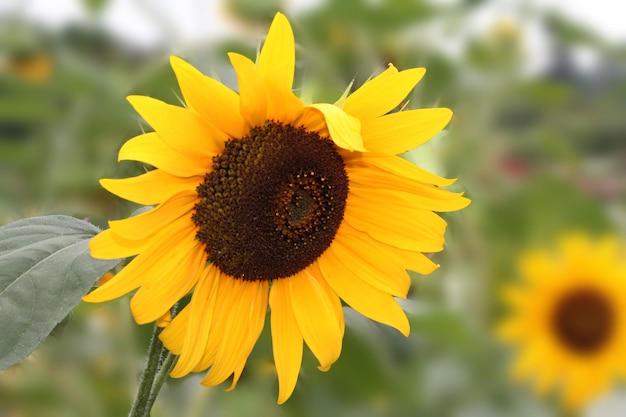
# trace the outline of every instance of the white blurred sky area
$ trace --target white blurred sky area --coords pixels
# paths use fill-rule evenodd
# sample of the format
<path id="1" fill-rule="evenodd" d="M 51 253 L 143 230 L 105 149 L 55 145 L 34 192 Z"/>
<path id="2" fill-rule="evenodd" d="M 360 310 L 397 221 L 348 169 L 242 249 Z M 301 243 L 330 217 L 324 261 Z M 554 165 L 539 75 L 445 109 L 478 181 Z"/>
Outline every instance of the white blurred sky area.
<path id="1" fill-rule="evenodd" d="M 198 42 L 237 34 L 250 29 L 238 24 L 228 17 L 221 0 L 110 0 L 103 13 L 95 23 L 104 26 L 127 44 L 139 47 L 164 46 L 173 51 Z M 614 43 L 626 43 L 626 25 L 623 20 L 626 15 L 626 3 L 614 0 L 497 0 L 488 2 L 466 19 L 464 29 L 467 36 L 479 34 L 498 20 L 507 19 L 516 21 L 521 7 L 531 4 L 541 9 L 558 11 L 562 15 L 591 29 L 605 40 Z M 16 13 L 51 29 L 57 29 L 71 22 L 88 22 L 91 18 L 85 11 L 80 0 L 0 0 L 0 16 Z M 540 68 L 548 52 L 540 30 L 531 24 L 521 23 L 531 67 Z M 314 7 L 323 0 L 287 0 L 286 5 L 288 14 L 295 14 Z M 441 39 L 441 47 L 453 53 L 461 46 L 453 40 Z M 583 66 L 593 64 L 593 58 L 585 57 L 583 52 L 581 58 Z M 454 0 L 446 0 L 444 4 L 454 3 Z"/>

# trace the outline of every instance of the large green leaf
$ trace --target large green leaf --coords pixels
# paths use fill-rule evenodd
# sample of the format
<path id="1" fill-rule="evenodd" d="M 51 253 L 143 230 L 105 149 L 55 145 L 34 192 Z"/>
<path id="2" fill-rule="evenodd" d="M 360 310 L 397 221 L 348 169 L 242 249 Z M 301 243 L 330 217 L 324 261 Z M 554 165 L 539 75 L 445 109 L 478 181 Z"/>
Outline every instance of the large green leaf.
<path id="1" fill-rule="evenodd" d="M 95 280 L 117 264 L 119 260 L 96 260 L 90 256 L 87 243 L 100 230 L 88 222 L 65 216 L 44 216 L 24 219 L 0 227 L 0 369 L 6 369 L 31 353 L 72 309 L 90 289 Z"/>

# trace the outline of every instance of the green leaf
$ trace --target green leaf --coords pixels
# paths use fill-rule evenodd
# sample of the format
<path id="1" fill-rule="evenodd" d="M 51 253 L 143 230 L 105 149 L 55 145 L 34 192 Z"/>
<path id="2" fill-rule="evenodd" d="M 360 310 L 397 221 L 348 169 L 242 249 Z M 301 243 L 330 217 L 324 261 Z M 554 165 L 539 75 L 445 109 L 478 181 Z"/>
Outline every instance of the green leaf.
<path id="1" fill-rule="evenodd" d="M 23 219 L 0 227 L 0 328 L 2 334 L 0 338 L 0 369 L 5 369 L 27 356 L 41 343 L 54 328 L 81 300 L 98 278 L 121 260 L 98 260 L 91 257 L 87 244 L 100 230 L 87 222 L 70 217 L 56 215 Z"/>

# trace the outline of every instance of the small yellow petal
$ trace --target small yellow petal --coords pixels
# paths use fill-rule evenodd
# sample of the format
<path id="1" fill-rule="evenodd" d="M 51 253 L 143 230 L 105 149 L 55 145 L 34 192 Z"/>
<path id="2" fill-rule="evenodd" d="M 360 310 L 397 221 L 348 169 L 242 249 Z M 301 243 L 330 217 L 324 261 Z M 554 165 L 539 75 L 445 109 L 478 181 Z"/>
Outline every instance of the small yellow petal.
<path id="1" fill-rule="evenodd" d="M 205 370 L 212 365 L 221 342 L 221 336 L 231 324 L 229 312 L 231 308 L 243 294 L 245 287 L 237 280 L 227 275 L 222 273 L 217 268 L 216 277 L 218 282 L 218 286 L 211 329 L 207 343 L 201 359 L 195 366 L 192 371 L 197 372 Z"/>
<path id="2" fill-rule="evenodd" d="M 184 343 L 179 354 L 180 356 L 175 366 L 170 375 L 175 378 L 184 376 L 190 372 L 197 364 L 205 351 L 213 319 L 213 315 L 219 281 L 218 276 L 219 272 L 214 265 L 210 265 L 203 270 L 198 283 L 193 293 L 189 306 L 190 312 L 187 326 L 187 330 L 184 337 Z"/>
<path id="3" fill-rule="evenodd" d="M 326 296 L 333 306 L 337 322 L 339 323 L 340 331 L 343 337 L 345 329 L 345 323 L 342 303 L 338 296 L 327 283 L 321 271 L 317 262 L 312 263 L 307 269 L 307 270 L 316 280 L 319 284 L 321 289 L 326 293 Z"/>
<path id="4" fill-rule="evenodd" d="M 365 152 L 363 141 L 360 134 L 361 130 L 361 122 L 356 118 L 351 116 L 343 111 L 338 107 L 325 103 L 313 104 L 307 107 L 316 109 L 324 115 L 325 121 L 332 140 L 339 147 L 351 151 L 358 151 Z"/>
<path id="5" fill-rule="evenodd" d="M 177 314 L 171 322 L 158 336 L 168 350 L 174 354 L 179 355 L 182 351 L 187 331 L 190 314 L 190 306 L 188 304 Z"/>
<path id="6" fill-rule="evenodd" d="M 295 47 L 293 34 L 290 24 L 283 14 L 277 13 L 272 24 L 258 59 L 258 70 L 267 87 L 267 119 L 280 121 L 284 124 L 293 124 L 303 111 L 303 105 L 300 99 L 294 95 L 291 89 L 294 77 L 295 61 Z"/>
<path id="7" fill-rule="evenodd" d="M 351 195 L 359 199 L 364 199 L 406 207 L 413 207 L 423 210 L 431 210 L 445 212 L 459 210 L 469 205 L 471 201 L 463 196 L 463 193 L 454 193 L 436 186 L 417 182 L 410 178 L 398 176 L 365 163 L 366 164 L 346 164 L 346 170 L 350 179 Z"/>
<path id="8" fill-rule="evenodd" d="M 159 260 L 158 268 L 153 268 L 148 277 L 132 298 L 130 304 L 132 314 L 138 324 L 143 324 L 155 321 L 191 290 L 198 280 L 206 262 L 206 253 L 202 244 L 193 235 L 170 247 L 167 257 Z"/>
<path id="9" fill-rule="evenodd" d="M 239 112 L 239 98 L 237 94 L 216 80 L 206 76 L 191 65 L 178 57 L 172 56 L 169 61 L 175 73 L 187 105 L 219 129 L 231 137 L 241 137 L 245 135 L 244 121 Z"/>
<path id="10" fill-rule="evenodd" d="M 97 282 L 98 286 L 102 286 L 103 285 L 107 282 L 111 280 L 115 275 L 113 272 L 109 271 L 99 278 Z"/>
<path id="11" fill-rule="evenodd" d="M 314 276 L 306 269 L 288 279 L 289 287 L 289 295 L 292 301 L 293 312 L 299 329 L 305 341 L 320 363 L 321 369 L 327 370 L 340 356 L 343 335 L 337 319 L 333 303 Z"/>
<path id="12" fill-rule="evenodd" d="M 567 408 L 571 410 L 579 410 L 584 406 L 608 391 L 610 380 L 605 376 L 610 373 L 607 370 L 597 369 L 586 369 L 586 372 L 579 370 L 576 372 L 571 372 L 565 380 L 564 395 L 564 403 Z"/>
<path id="13" fill-rule="evenodd" d="M 454 183 L 457 179 L 446 179 L 431 173 L 400 157 L 368 153 L 366 158 L 362 161 L 358 161 L 366 164 L 366 166 L 372 166 L 384 171 L 409 179 L 420 182 L 440 186 L 448 186 Z"/>
<path id="14" fill-rule="evenodd" d="M 373 238 L 368 234 L 352 227 L 347 222 L 343 222 L 338 232 L 349 236 L 350 244 L 354 245 L 355 249 L 359 248 L 364 242 L 367 246 L 373 250 L 377 257 L 379 256 L 403 266 L 405 268 L 423 274 L 429 274 L 439 267 L 426 256 L 420 252 L 411 250 L 401 249 L 383 243 Z M 362 249 L 358 252 L 364 253 Z"/>
<path id="15" fill-rule="evenodd" d="M 367 95 L 367 90 L 375 91 L 379 89 L 399 72 L 393 64 L 389 63 L 387 68 L 381 73 L 372 78 L 371 77 L 358 89 L 349 95 L 349 91 L 344 92 L 341 99 L 335 104 L 345 109 L 345 102 L 349 96 L 353 96 L 348 102 L 348 109 L 345 111 L 351 111 L 351 115 L 354 109 L 350 109 L 356 104 L 357 100 Z M 349 85 L 350 89 L 353 86 L 354 80 Z"/>
<path id="16" fill-rule="evenodd" d="M 523 321 L 512 319 L 507 320 L 499 322 L 494 331 L 494 335 L 501 341 L 505 343 L 512 343 L 520 341 L 523 337 L 527 335 L 528 324 Z"/>
<path id="17" fill-rule="evenodd" d="M 221 152 L 224 148 L 224 144 L 228 138 L 225 133 L 219 130 L 193 112 L 185 108 L 168 104 L 154 98 L 145 96 L 128 96 L 127 99 L 135 109 L 156 132 L 163 141 L 177 151 L 185 155 L 205 157 L 211 157 Z"/>
<path id="18" fill-rule="evenodd" d="M 204 385 L 213 386 L 222 382 L 232 374 L 243 368 L 246 361 L 263 328 L 267 307 L 269 286 L 267 281 L 249 282 L 241 280 L 230 279 L 235 281 L 235 286 L 242 287 L 242 291 L 237 291 L 240 295 L 234 302 L 228 305 L 228 320 L 223 332 L 217 335 L 220 340 L 212 367 L 202 383 Z M 235 375 L 231 389 L 234 388 L 238 375 Z"/>
<path id="19" fill-rule="evenodd" d="M 253 62 L 245 56 L 234 53 L 228 53 L 230 61 L 237 74 L 240 102 L 240 111 L 248 127 L 262 126 L 267 118 L 267 92 L 266 87 L 257 68 Z"/>
<path id="20" fill-rule="evenodd" d="M 277 120 L 284 124 L 290 124 L 298 127 L 299 125 L 296 121 L 302 114 L 304 106 L 299 98 L 295 96 L 293 92 L 289 90 L 284 90 L 275 86 L 275 82 L 272 80 L 266 80 L 268 97 L 267 106 L 267 113 L 266 118 L 269 120 Z"/>
<path id="21" fill-rule="evenodd" d="M 199 184 L 203 181 L 203 177 L 199 176 L 195 176 L 184 178 L 174 176 L 160 169 L 155 169 L 144 174 L 134 177 L 119 179 L 101 179 L 100 184 L 108 191 L 122 198 L 143 205 L 152 205 L 162 203 L 176 193 L 187 190 L 190 191 L 195 190 Z"/>
<path id="22" fill-rule="evenodd" d="M 422 252 L 438 252 L 443 249 L 444 237 L 446 222 L 431 211 L 411 209 L 399 206 L 386 206 L 382 207 L 371 205 L 368 201 L 349 194 L 344 218 L 349 224 L 358 230 L 368 233 L 375 239 L 392 246 L 402 249 L 414 250 Z"/>
<path id="23" fill-rule="evenodd" d="M 321 271 L 330 286 L 345 302 L 358 312 L 371 319 L 398 329 L 403 335 L 408 336 L 410 329 L 409 323 L 405 313 L 392 296 L 369 285 L 347 267 L 335 254 L 332 245 L 318 260 Z"/>
<path id="24" fill-rule="evenodd" d="M 420 184 L 416 184 L 415 193 L 411 193 L 404 191 L 381 188 L 375 188 L 353 183 L 352 181 L 350 189 L 351 194 L 367 200 L 372 204 L 385 205 L 394 205 L 421 210 L 427 210 L 441 212 L 449 212 L 458 210 L 466 206 L 470 201 L 461 197 L 460 195 L 433 187 Z M 436 194 L 445 198 L 435 198 L 419 193 L 424 189 L 428 192 L 436 190 Z"/>
<path id="25" fill-rule="evenodd" d="M 415 68 L 399 72 L 391 65 L 388 69 L 380 75 L 367 82 L 348 97 L 346 99 L 343 106 L 344 111 L 362 120 L 378 117 L 387 113 L 399 105 L 401 101 L 405 99 L 410 92 L 421 79 L 425 73 L 425 68 Z"/>
<path id="26" fill-rule="evenodd" d="M 362 120 L 362 135 L 365 146 L 370 152 L 379 152 L 391 155 L 396 155 L 418 147 L 439 133 L 449 122 L 453 114 L 448 108 L 429 108 L 403 111 L 386 115 L 374 119 Z"/>
<path id="27" fill-rule="evenodd" d="M 301 366 L 303 351 L 303 337 L 297 325 L 289 292 L 289 284 L 288 279 L 280 279 L 273 282 L 270 293 L 269 300 L 271 311 L 271 329 L 273 353 L 279 384 L 278 404 L 284 403 L 291 395 L 295 388 Z"/>
<path id="28" fill-rule="evenodd" d="M 198 200 L 197 194 L 192 191 L 183 191 L 173 196 L 165 202 L 157 207 L 141 214 L 121 220 L 110 221 L 109 225 L 113 233 L 123 238 L 130 240 L 142 240 L 152 236 L 161 231 L 165 227 L 180 218 L 186 216 L 190 224 L 192 224 L 191 213 Z"/>
<path id="29" fill-rule="evenodd" d="M 340 227 L 336 235 L 332 245 L 333 251 L 352 272 L 360 277 L 364 281 L 376 288 L 397 297 L 406 298 L 411 282 L 410 278 L 405 269 L 392 258 L 388 257 L 386 251 L 381 251 L 380 245 L 375 245 L 370 242 L 358 239 L 344 232 L 345 227 Z"/>
<path id="30" fill-rule="evenodd" d="M 150 241 L 142 252 L 127 265 L 112 279 L 104 285 L 100 287 L 83 297 L 83 300 L 89 302 L 101 302 L 110 300 L 121 296 L 139 287 L 152 276 L 159 275 L 162 266 L 163 260 L 169 260 L 171 255 L 171 248 L 176 246 L 185 240 L 195 236 L 195 225 L 185 218 L 174 222 L 162 231 Z"/>
<path id="31" fill-rule="evenodd" d="M 118 161 L 131 160 L 144 162 L 161 169 L 172 175 L 180 177 L 202 176 L 211 171 L 213 166 L 212 157 L 208 156 L 204 157 L 194 157 L 182 154 L 178 152 L 168 145 L 154 132 L 150 132 L 133 138 L 127 141 L 122 147 L 119 152 Z"/>
<path id="32" fill-rule="evenodd" d="M 144 250 L 148 243 L 146 240 L 129 240 L 116 235 L 109 229 L 101 232 L 90 240 L 89 244 L 88 244 L 91 256 L 98 259 L 120 259 L 136 255 Z"/>
<path id="33" fill-rule="evenodd" d="M 293 83 L 295 66 L 295 45 L 293 33 L 289 22 L 285 16 L 281 13 L 277 13 L 270 27 L 267 37 L 259 55 L 258 64 L 259 72 L 262 78 L 268 78 L 276 82 L 276 87 L 284 91 L 290 91 Z"/>
<path id="34" fill-rule="evenodd" d="M 305 106 L 302 111 L 298 118 L 294 124 L 294 126 L 302 126 L 309 131 L 316 132 L 322 137 L 331 137 L 327 127 L 325 119 L 324 114 L 318 110 L 314 108 L 309 106 Z"/>
<path id="35" fill-rule="evenodd" d="M 163 328 L 167 327 L 171 322 L 172 320 L 171 312 L 169 310 L 160 317 L 155 322 L 158 327 Z"/>

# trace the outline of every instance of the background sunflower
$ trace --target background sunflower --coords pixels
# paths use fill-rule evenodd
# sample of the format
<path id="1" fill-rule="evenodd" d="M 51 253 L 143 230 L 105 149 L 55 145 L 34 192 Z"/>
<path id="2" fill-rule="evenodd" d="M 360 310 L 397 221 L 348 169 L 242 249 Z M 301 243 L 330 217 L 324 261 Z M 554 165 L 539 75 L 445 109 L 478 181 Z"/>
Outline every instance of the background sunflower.
<path id="1" fill-rule="evenodd" d="M 519 270 L 522 280 L 516 285 L 511 285 L 504 290 L 504 297 L 511 311 L 509 317 L 500 324 L 498 333 L 502 340 L 516 346 L 519 352 L 513 368 L 513 376 L 517 379 L 530 379 L 539 394 L 558 390 L 566 408 L 577 410 L 606 393 L 614 383 L 623 381 L 626 377 L 626 359 L 623 354 L 626 344 L 626 265 L 623 258 L 625 252 L 623 246 L 615 239 L 595 240 L 583 235 L 569 235 L 561 238 L 557 249 L 551 251 L 538 249 L 522 255 Z"/>
<path id="2" fill-rule="evenodd" d="M 161 3 L 95 0 L 54 2 L 57 10 L 77 10 L 72 25 L 42 24 L 46 1 L 33 1 L 22 7 L 18 1 L 0 4 L 0 223 L 49 212 L 87 217 L 104 228 L 107 218 L 124 218 L 138 208 L 100 189 L 99 177 L 126 178 L 145 172 L 141 165 L 126 161 L 118 164 L 112 158 L 126 140 L 146 130 L 124 97 L 130 94 L 149 95 L 169 103 L 180 103 L 176 82 L 166 58 L 173 53 L 188 59 L 199 69 L 232 87 L 237 83 L 225 57 L 228 50 L 253 57 L 275 11 L 284 10 L 294 25 L 299 56 L 295 85 L 299 95 L 315 101 L 334 102 L 353 78 L 355 88 L 392 61 L 398 68 L 426 67 L 428 79 L 411 93 L 406 108 L 449 107 L 456 115 L 442 137 L 403 156 L 440 176 L 463 179 L 450 188 L 468 193 L 474 203 L 463 212 L 443 215 L 449 224 L 445 251 L 432 259 L 445 267 L 424 278 L 414 274 L 408 299 L 401 304 L 409 314 L 412 335 L 408 340 L 347 310 L 344 354 L 327 374 L 304 370 L 298 380 L 302 386 L 283 407 L 276 406 L 270 334 L 264 331 L 234 394 L 199 386 L 202 374 L 168 382 L 153 412 L 153 416 L 256 415 L 415 415 L 451 417 L 474 415 L 558 416 L 560 402 L 537 398 L 525 385 L 510 382 L 505 351 L 490 339 L 494 321 L 501 316 L 500 288 L 515 276 L 515 260 L 526 248 L 549 245 L 560 232 L 577 229 L 624 236 L 626 194 L 624 92 L 626 67 L 623 40 L 608 38 L 606 21 L 590 26 L 573 17 L 580 2 L 570 2 L 565 13 L 521 2 L 479 1 L 438 2 L 432 1 L 320 1 L 313 5 L 299 2 L 228 0 L 212 2 L 179 1 L 176 11 L 160 9 Z M 151 329 L 133 325 L 127 299 L 101 306 L 80 305 L 31 358 L 0 374 L 0 416 L 124 416 L 133 395 Z M 18 76 L 4 66 L 10 56 L 48 56 L 50 72 L 36 79 Z M 580 411 L 584 416 L 619 416 L 626 401 L 618 388 L 612 395 Z M 313 370 L 318 362 L 305 349 L 303 369 Z M 607 18 L 621 15 L 612 8 L 592 3 Z M 138 28 L 128 37 L 120 28 Z M 191 38 L 193 26 L 204 36 Z"/>

